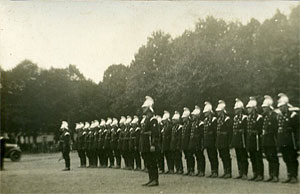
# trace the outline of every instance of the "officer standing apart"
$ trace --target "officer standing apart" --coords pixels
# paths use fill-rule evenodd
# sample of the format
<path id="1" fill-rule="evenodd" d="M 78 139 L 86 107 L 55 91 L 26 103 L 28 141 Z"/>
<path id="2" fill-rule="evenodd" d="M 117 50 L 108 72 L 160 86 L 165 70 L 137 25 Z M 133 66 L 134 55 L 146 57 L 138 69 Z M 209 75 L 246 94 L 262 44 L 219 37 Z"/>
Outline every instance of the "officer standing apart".
<path id="1" fill-rule="evenodd" d="M 290 106 L 288 97 L 284 94 L 280 92 L 277 106 L 279 107 L 280 111 L 278 115 L 278 146 L 282 154 L 284 162 L 286 163 L 287 168 L 288 178 L 282 183 L 297 183 L 298 169 L 299 164 L 297 159 L 298 155 L 297 151 L 299 147 L 299 117 L 297 113 L 293 110 L 295 107 Z"/>
<path id="2" fill-rule="evenodd" d="M 277 182 L 279 181 L 278 177 L 279 173 L 279 160 L 277 154 L 277 119 L 276 114 L 273 110 L 273 105 L 272 107 L 273 102 L 272 98 L 270 96 L 266 95 L 264 98 L 263 105 L 262 103 L 263 115 L 264 118 L 263 121 L 262 144 L 265 155 L 269 165 L 269 178 L 264 181 L 268 182 L 272 181 L 273 182 Z"/>
<path id="3" fill-rule="evenodd" d="M 141 138 L 143 138 L 142 150 L 141 151 L 145 154 L 145 158 L 148 170 L 149 180 L 147 183 L 143 184 L 145 186 L 157 186 L 159 185 L 158 178 L 158 170 L 156 161 L 157 152 L 156 154 L 159 133 L 158 128 L 158 122 L 154 115 L 153 105 L 154 103 L 153 99 L 149 96 L 146 96 L 146 100 L 142 106 L 143 114 L 147 115 L 146 116 L 145 123 L 145 128 L 143 132 L 143 134 L 141 134 Z"/>
<path id="4" fill-rule="evenodd" d="M 70 149 L 70 133 L 68 127 L 68 123 L 66 121 L 62 121 L 62 125 L 61 125 L 60 129 L 62 133 L 60 137 L 60 146 L 62 151 L 62 155 L 65 161 L 65 169 L 62 170 L 65 171 L 70 171 L 70 155 L 69 157 Z"/>

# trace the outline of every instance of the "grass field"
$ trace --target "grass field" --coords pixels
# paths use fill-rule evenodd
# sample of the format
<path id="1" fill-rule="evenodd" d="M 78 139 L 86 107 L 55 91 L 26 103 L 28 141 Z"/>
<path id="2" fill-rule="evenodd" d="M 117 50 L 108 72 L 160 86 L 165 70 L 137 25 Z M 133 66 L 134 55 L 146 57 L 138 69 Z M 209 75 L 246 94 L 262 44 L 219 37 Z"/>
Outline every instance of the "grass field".
<path id="1" fill-rule="evenodd" d="M 140 185 L 144 183 L 148 180 L 148 175 L 143 172 L 130 171 L 117 169 L 98 169 L 77 168 L 79 161 L 76 151 L 71 154 L 71 171 L 64 172 L 60 170 L 64 168 L 64 161 L 57 162 L 61 154 L 41 154 L 23 155 L 21 162 L 12 162 L 9 160 L 5 160 L 5 171 L 0 171 L 1 175 L 0 185 L 1 187 L 0 194 L 9 193 L 102 193 L 157 193 L 161 194 L 166 193 L 220 193 L 224 194 L 231 193 L 261 193 L 300 194 L 300 184 L 291 184 L 254 182 L 231 179 L 217 179 L 194 177 L 190 177 L 179 175 L 160 175 L 160 187 L 144 187 Z M 280 160 L 280 179 L 283 180 L 286 176 L 285 166 L 281 158 Z M 233 158 L 233 176 L 237 175 L 235 158 Z M 267 162 L 264 160 L 265 168 L 265 176 L 267 177 Z M 209 174 L 209 163 L 206 164 L 207 174 Z M 252 176 L 250 164 L 249 172 L 249 176 Z M 220 174 L 222 174 L 222 168 L 220 168 Z"/>

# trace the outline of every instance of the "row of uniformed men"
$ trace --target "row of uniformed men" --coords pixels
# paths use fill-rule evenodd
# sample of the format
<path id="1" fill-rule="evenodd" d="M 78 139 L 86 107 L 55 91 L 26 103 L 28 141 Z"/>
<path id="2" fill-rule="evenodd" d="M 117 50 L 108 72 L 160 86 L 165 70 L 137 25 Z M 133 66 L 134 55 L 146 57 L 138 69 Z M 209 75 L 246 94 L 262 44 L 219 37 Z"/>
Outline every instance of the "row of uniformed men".
<path id="1" fill-rule="evenodd" d="M 226 113 L 226 105 L 224 101 L 220 100 L 216 109 L 217 115 L 213 113 L 212 106 L 209 102 L 205 102 L 204 111 L 204 119 L 200 119 L 201 110 L 197 105 L 191 113 L 188 108 L 184 108 L 182 116 L 176 111 L 171 119 L 169 111 L 164 111 L 163 117 L 157 116 L 160 132 L 158 136 L 156 149 L 157 155 L 157 164 L 162 172 L 183 174 L 182 153 L 184 153 L 187 168 L 186 175 L 205 176 L 205 157 L 203 151 L 206 149 L 211 168 L 211 173 L 209 177 L 213 178 L 218 177 L 219 169 L 219 165 L 218 154 L 221 159 L 224 171 L 222 178 L 231 178 L 232 174 L 231 165 L 230 147 L 235 148 L 239 174 L 236 178 L 260 181 L 264 180 L 264 176 L 263 153 L 264 153 L 268 162 L 269 170 L 269 178 L 264 181 L 278 182 L 279 170 L 279 162 L 277 153 L 278 147 L 282 154 L 283 159 L 287 166 L 288 178 L 284 182 L 297 183 L 298 167 L 297 153 L 299 138 L 299 118 L 289 103 L 288 97 L 284 94 L 279 94 L 278 109 L 275 111 L 273 107 L 273 101 L 270 96 L 266 96 L 262 105 L 263 111 L 263 115 L 257 114 L 257 101 L 252 96 L 246 106 L 248 115 L 243 114 L 244 105 L 242 101 L 237 99 L 234 107 L 235 115 L 232 120 Z M 96 120 L 89 124 L 88 122 L 76 124 L 77 138 L 77 146 L 82 168 L 86 163 L 86 156 L 89 158 L 89 167 L 96 167 L 99 159 L 100 167 L 112 167 L 116 161 L 116 168 L 121 168 L 121 157 L 123 157 L 125 164 L 125 169 L 141 169 L 141 156 L 143 144 L 140 134 L 143 134 L 145 116 L 140 122 L 137 116 L 126 118 L 122 116 L 119 122 L 116 118 L 110 119 L 109 117 L 106 122 L 102 119 L 100 123 Z M 248 169 L 248 156 L 250 157 L 253 173 L 253 177 L 247 179 Z M 166 159 L 168 170 L 164 170 L 164 159 Z M 195 170 L 195 164 L 197 167 L 197 173 Z"/>

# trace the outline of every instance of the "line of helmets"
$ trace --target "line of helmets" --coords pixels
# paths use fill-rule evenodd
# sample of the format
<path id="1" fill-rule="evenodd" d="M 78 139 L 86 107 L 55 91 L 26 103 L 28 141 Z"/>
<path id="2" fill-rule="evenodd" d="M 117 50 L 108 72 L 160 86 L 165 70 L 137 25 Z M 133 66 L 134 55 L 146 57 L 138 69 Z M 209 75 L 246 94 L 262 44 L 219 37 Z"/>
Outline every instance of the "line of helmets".
<path id="1" fill-rule="evenodd" d="M 144 114 L 139 124 L 139 117 L 135 115 L 134 117 L 129 116 L 125 117 L 126 116 L 121 116 L 119 122 L 117 118 L 112 118 L 108 117 L 107 120 L 101 119 L 100 122 L 97 120 L 92 121 L 91 123 L 87 122 L 82 122 L 76 123 L 75 130 L 81 129 L 90 130 L 97 128 L 101 128 L 109 126 L 134 125 L 143 124 L 145 120 L 146 116 Z M 278 100 L 277 107 L 284 105 L 288 105 L 290 111 L 299 111 L 299 108 L 293 106 L 289 103 L 289 99 L 287 95 L 283 93 L 278 94 L 279 99 Z M 155 116 L 159 123 L 163 122 L 162 121 L 171 119 L 173 120 L 180 120 L 180 114 L 179 111 L 175 111 L 172 118 L 170 116 L 170 112 L 165 110 L 162 117 L 158 115 Z M 260 107 L 269 107 L 278 114 L 281 114 L 280 109 L 274 109 L 273 104 L 273 100 L 271 96 L 265 94 L 263 103 Z M 200 115 L 201 111 L 200 107 L 196 104 L 194 111 L 190 112 L 189 108 L 185 107 L 183 108 L 183 112 L 181 118 L 185 118 L 191 115 Z M 148 107 L 153 113 L 153 107 L 154 101 L 150 96 L 146 96 L 146 99 L 142 107 Z M 245 108 L 257 108 L 257 101 L 255 97 L 250 97 L 248 102 Z M 226 105 L 225 101 L 219 100 L 215 111 L 224 111 L 226 114 Z M 213 108 L 211 103 L 207 101 L 203 103 L 204 105 L 203 113 L 209 112 L 213 112 Z M 244 109 L 244 104 L 240 99 L 236 98 L 235 101 L 234 109 L 240 109 L 238 108 Z M 68 124 L 66 121 L 62 121 L 62 125 L 61 125 L 60 129 L 68 129 Z"/>

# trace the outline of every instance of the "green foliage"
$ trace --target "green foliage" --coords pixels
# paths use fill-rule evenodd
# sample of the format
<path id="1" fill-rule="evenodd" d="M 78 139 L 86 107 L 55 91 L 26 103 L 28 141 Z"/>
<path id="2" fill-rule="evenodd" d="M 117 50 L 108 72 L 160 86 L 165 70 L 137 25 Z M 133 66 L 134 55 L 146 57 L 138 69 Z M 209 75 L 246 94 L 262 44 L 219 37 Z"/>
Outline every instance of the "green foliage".
<path id="1" fill-rule="evenodd" d="M 210 101 L 215 106 L 219 99 L 226 100 L 228 112 L 232 112 L 235 97 L 241 98 L 245 104 L 250 96 L 256 96 L 260 104 L 265 94 L 275 97 L 280 91 L 288 94 L 291 103 L 296 106 L 300 105 L 299 87 L 300 29 L 300 4 L 292 10 L 288 17 L 278 11 L 273 17 L 261 23 L 254 19 L 245 25 L 238 22 L 229 22 L 211 17 L 199 20 L 195 25 L 195 30 L 186 31 L 179 37 L 173 38 L 168 34 L 161 31 L 154 32 L 148 39 L 147 43 L 139 48 L 130 66 L 119 65 L 112 65 L 105 71 L 102 82 L 98 84 L 86 79 L 74 64 L 64 69 L 52 68 L 48 70 L 41 69 L 35 64 L 27 60 L 22 62 L 11 70 L 5 71 L 0 68 L 1 76 L 1 129 L 12 132 L 22 132 L 28 134 L 34 134 L 45 131 L 56 131 L 62 120 L 66 120 L 73 124 L 80 121 L 90 121 L 96 119 L 126 115 L 140 114 L 140 107 L 146 95 L 152 96 L 155 101 L 154 108 L 158 114 L 162 114 L 164 109 L 172 112 L 176 110 L 181 111 L 185 106 L 193 109 L 196 104 L 203 108 L 204 101 Z"/>

